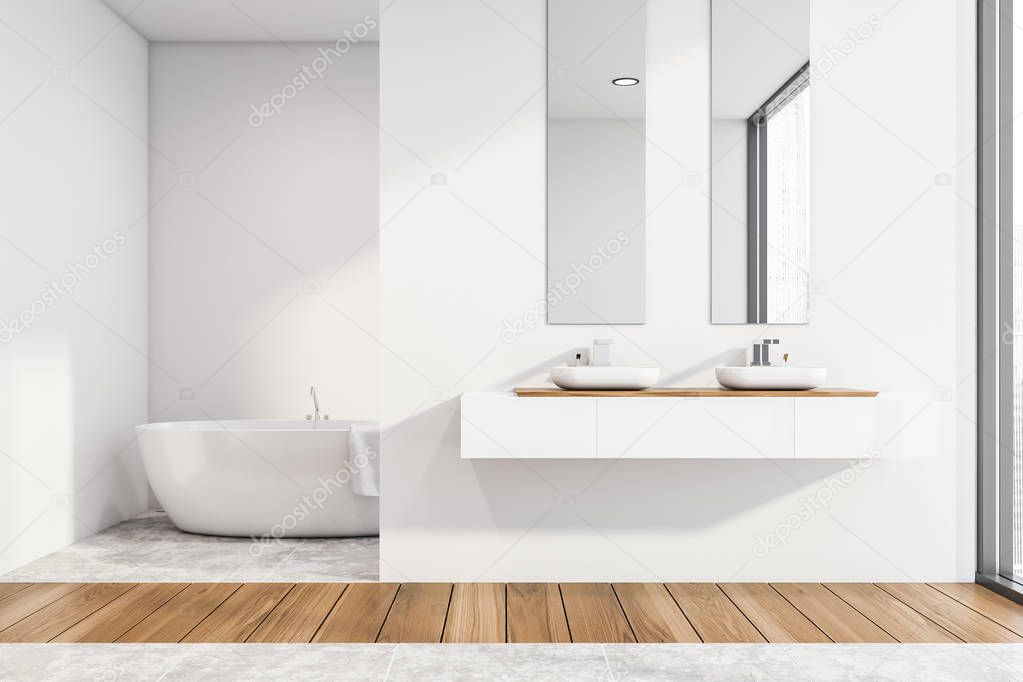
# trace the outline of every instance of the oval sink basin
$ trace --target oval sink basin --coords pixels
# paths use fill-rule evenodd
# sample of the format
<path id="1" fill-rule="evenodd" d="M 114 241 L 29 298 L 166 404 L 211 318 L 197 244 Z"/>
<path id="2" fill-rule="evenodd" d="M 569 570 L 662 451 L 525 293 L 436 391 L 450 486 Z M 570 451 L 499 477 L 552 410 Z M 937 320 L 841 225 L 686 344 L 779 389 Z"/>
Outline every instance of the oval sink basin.
<path id="1" fill-rule="evenodd" d="M 645 390 L 655 385 L 659 377 L 659 368 L 645 368 L 606 366 L 564 366 L 552 368 L 551 373 L 552 380 L 558 387 L 569 390 Z"/>
<path id="2" fill-rule="evenodd" d="M 740 390 L 809 390 L 817 388 L 825 382 L 827 377 L 827 368 L 792 367 L 784 366 L 768 366 L 766 367 L 719 367 L 715 370 L 718 383 L 725 388 Z"/>

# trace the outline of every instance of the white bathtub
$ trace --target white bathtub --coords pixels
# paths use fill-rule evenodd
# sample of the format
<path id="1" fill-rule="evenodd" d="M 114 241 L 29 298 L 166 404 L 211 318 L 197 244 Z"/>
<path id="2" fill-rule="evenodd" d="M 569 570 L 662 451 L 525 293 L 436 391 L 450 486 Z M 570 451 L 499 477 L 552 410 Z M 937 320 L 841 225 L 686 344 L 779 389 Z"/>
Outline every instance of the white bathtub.
<path id="1" fill-rule="evenodd" d="M 160 422 L 138 427 L 140 448 L 150 485 L 173 523 L 182 530 L 198 534 L 268 538 L 299 537 L 344 537 L 377 535 L 379 531 L 379 498 L 353 495 L 347 459 L 350 422 L 254 421 Z"/>

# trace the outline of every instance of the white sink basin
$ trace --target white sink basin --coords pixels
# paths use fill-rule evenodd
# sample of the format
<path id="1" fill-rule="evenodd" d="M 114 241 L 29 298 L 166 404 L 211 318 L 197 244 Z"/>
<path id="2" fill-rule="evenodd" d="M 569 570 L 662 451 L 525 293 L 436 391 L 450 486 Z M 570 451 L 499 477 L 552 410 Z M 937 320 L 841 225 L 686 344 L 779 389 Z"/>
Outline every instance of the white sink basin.
<path id="1" fill-rule="evenodd" d="M 554 383 L 561 388 L 569 390 L 645 390 L 655 385 L 659 376 L 659 368 L 646 368 L 607 366 L 562 366 L 551 369 L 551 377 Z"/>
<path id="2" fill-rule="evenodd" d="M 808 390 L 820 387 L 827 379 L 827 368 L 817 368 L 778 366 L 767 367 L 719 367 L 715 370 L 718 383 L 726 388 L 740 390 Z"/>

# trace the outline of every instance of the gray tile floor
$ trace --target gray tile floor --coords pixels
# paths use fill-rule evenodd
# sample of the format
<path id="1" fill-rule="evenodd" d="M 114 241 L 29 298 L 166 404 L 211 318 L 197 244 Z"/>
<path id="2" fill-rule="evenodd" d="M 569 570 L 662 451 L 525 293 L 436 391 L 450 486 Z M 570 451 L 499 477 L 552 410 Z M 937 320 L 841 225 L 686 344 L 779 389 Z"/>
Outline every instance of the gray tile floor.
<path id="1" fill-rule="evenodd" d="M 0 577 L 4 581 L 57 582 L 183 582 L 238 581 L 263 582 L 376 581 L 379 574 L 379 538 L 353 538 L 257 541 L 248 539 L 211 537 L 188 534 L 176 529 L 164 513 L 153 512 L 117 525 L 22 567 Z"/>
<path id="2" fill-rule="evenodd" d="M 0 645 L 0 679 L 39 680 L 184 680 L 207 679 L 232 680 L 469 680 L 473 679 L 544 680 L 899 680 L 982 680 L 986 682 L 1023 679 L 1023 645 L 481 645 Z"/>

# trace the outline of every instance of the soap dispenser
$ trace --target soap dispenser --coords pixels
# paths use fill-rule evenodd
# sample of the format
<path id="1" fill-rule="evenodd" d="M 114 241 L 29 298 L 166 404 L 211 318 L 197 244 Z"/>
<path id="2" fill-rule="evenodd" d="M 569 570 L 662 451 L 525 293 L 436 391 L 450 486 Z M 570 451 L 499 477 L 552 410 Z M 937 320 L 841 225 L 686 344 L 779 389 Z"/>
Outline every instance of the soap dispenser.
<path id="1" fill-rule="evenodd" d="M 606 367 L 611 365 L 610 354 L 610 346 L 614 341 L 611 339 L 596 339 L 593 343 L 593 347 L 591 355 L 591 366 L 601 366 Z"/>

